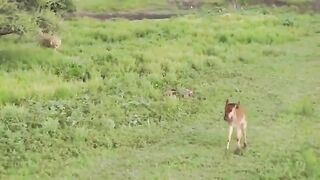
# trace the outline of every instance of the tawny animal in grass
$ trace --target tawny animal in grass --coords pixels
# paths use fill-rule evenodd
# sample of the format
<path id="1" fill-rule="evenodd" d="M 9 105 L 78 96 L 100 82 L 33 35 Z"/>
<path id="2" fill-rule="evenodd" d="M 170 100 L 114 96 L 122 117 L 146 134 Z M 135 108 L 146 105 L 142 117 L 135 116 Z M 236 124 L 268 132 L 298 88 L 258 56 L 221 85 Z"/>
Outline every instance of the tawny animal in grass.
<path id="1" fill-rule="evenodd" d="M 185 88 L 180 88 L 178 89 L 172 88 L 165 91 L 165 96 L 176 97 L 183 98 L 187 98 L 192 97 L 194 93 L 193 92 L 192 90 Z"/>
<path id="2" fill-rule="evenodd" d="M 165 96 L 176 97 L 177 95 L 177 90 L 172 88 L 165 91 Z"/>
<path id="3" fill-rule="evenodd" d="M 229 150 L 230 143 L 234 127 L 235 129 L 236 127 L 237 135 L 237 146 L 239 150 L 241 147 L 241 142 L 242 136 L 244 139 L 244 149 L 247 145 L 247 141 L 246 132 L 247 124 L 245 111 L 243 107 L 241 105 L 240 107 L 240 102 L 236 103 L 230 103 L 228 99 L 227 98 L 225 105 L 225 111 L 224 120 L 228 122 L 229 126 L 229 131 L 227 145 L 227 150 Z"/>
<path id="4" fill-rule="evenodd" d="M 183 88 L 179 89 L 177 90 L 179 91 L 177 91 L 180 96 L 180 97 L 185 98 L 192 97 L 194 93 L 191 89 Z"/>
<path id="5" fill-rule="evenodd" d="M 45 47 L 52 48 L 56 50 L 57 49 L 61 46 L 61 40 L 58 36 L 54 35 L 51 35 L 47 33 L 43 33 L 42 31 L 39 32 L 40 38 L 39 36 L 40 40 L 40 44 Z"/>

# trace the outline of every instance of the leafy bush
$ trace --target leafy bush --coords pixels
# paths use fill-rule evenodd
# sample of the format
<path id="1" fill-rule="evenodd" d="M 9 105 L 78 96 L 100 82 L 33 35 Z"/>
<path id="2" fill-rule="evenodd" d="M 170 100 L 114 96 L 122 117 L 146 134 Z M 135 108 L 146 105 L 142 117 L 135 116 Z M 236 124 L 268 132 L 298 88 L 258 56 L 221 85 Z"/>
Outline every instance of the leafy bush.
<path id="1" fill-rule="evenodd" d="M 68 12 L 75 11 L 75 7 L 71 0 L 60 0 L 56 1 L 50 0 L 16 0 L 12 1 L 6 0 L 2 0 L 0 10 L 0 35 L 4 35 L 12 33 L 23 34 L 30 31 L 34 30 L 38 26 L 46 31 L 57 31 L 57 17 L 53 17 L 66 11 Z M 54 11 L 55 15 L 48 13 Z"/>

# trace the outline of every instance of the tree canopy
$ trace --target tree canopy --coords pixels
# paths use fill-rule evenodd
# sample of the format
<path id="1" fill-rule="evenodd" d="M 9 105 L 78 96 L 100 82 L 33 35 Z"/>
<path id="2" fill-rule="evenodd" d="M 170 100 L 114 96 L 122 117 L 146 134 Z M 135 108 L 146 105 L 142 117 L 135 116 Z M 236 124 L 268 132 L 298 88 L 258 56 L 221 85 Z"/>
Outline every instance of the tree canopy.
<path id="1" fill-rule="evenodd" d="M 33 30 L 39 27 L 48 32 L 52 31 L 56 31 L 58 27 L 56 22 L 59 17 L 63 14 L 67 12 L 71 12 L 75 11 L 75 6 L 71 0 L 0 0 L 0 36 L 14 33 L 19 34 L 23 34 L 31 30 Z"/>

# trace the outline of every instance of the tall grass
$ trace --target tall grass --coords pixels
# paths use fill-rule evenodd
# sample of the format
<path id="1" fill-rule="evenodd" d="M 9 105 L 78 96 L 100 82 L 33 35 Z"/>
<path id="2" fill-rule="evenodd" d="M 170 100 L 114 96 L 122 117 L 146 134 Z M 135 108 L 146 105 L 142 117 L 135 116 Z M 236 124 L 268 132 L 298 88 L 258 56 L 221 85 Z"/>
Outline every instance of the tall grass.
<path id="1" fill-rule="evenodd" d="M 75 95 L 74 92 L 82 85 L 78 82 L 70 83 L 65 82 L 60 78 L 52 74 L 47 73 L 42 71 L 16 71 L 13 73 L 3 73 L 0 77 L 1 94 L 0 99 L 1 104 L 12 103 L 18 103 L 22 101 L 33 99 L 35 100 L 46 99 L 59 98 L 57 99 L 71 97 Z"/>

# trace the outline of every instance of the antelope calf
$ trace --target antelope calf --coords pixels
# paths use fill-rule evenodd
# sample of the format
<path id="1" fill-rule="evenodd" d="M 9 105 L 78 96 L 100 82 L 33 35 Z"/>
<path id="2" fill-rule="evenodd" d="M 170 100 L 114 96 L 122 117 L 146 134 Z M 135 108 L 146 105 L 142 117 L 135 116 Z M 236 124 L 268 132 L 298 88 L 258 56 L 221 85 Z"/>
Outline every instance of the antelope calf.
<path id="1" fill-rule="evenodd" d="M 229 150 L 229 147 L 233 130 L 235 127 L 237 131 L 237 146 L 239 150 L 241 147 L 241 138 L 244 137 L 244 148 L 247 146 L 246 131 L 247 126 L 246 115 L 243 107 L 241 105 L 240 107 L 240 102 L 236 103 L 230 103 L 228 99 L 227 98 L 225 105 L 225 111 L 224 120 L 228 122 L 229 126 L 229 130 L 227 146 L 227 150 Z"/>

